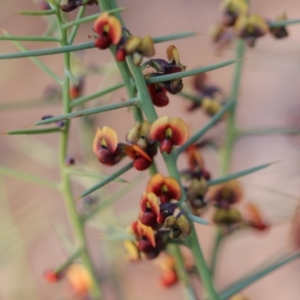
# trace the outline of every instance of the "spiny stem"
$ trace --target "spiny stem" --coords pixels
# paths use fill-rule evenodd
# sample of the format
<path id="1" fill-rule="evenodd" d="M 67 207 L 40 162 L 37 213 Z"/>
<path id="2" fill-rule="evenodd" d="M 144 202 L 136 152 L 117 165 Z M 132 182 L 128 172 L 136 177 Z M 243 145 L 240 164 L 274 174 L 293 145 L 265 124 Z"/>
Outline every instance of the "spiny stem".
<path id="1" fill-rule="evenodd" d="M 265 127 L 267 128 L 239 129 L 237 133 L 237 138 L 241 138 L 251 136 L 271 135 L 295 135 L 300 133 L 300 128 L 281 128 Z"/>
<path id="2" fill-rule="evenodd" d="M 84 265 L 90 274 L 93 282 L 93 286 L 91 292 L 91 296 L 96 300 L 101 299 L 101 293 L 96 274 L 89 256 L 86 241 L 84 229 L 84 225 L 77 211 L 73 198 L 71 184 L 69 174 L 65 170 L 65 159 L 67 156 L 67 152 L 70 121 L 66 119 L 65 128 L 62 133 L 60 141 L 59 162 L 61 172 L 62 190 L 68 215 L 71 223 L 74 236 L 78 248 L 82 249 L 81 252 L 81 258 Z M 70 80 L 68 76 L 64 76 L 63 83 L 63 111 L 65 115 L 71 112 L 70 104 L 70 97 L 69 92 L 70 84 Z M 68 38 L 66 30 L 62 27 L 63 21 L 61 17 L 60 11 L 56 6 L 56 12 L 57 20 L 62 40 L 61 44 L 64 46 L 68 44 Z M 64 65 L 65 71 L 70 69 L 70 55 L 67 51 L 64 55 Z"/>
<path id="3" fill-rule="evenodd" d="M 228 117 L 227 121 L 226 138 L 222 152 L 222 167 L 221 174 L 224 175 L 228 174 L 230 167 L 230 163 L 234 145 L 237 135 L 237 131 L 235 123 L 235 118 L 237 102 L 240 86 L 242 70 L 243 62 L 242 58 L 244 57 L 245 47 L 245 41 L 239 38 L 236 42 L 236 61 L 234 72 L 234 76 L 232 86 L 231 94 L 231 98 L 234 102 L 229 111 Z"/>
<path id="4" fill-rule="evenodd" d="M 124 83 L 119 83 L 112 86 L 89 95 L 80 97 L 76 99 L 75 99 L 71 102 L 71 106 L 72 108 L 87 102 L 89 101 L 105 95 L 123 87 L 124 87 Z"/>
<path id="5" fill-rule="evenodd" d="M 216 269 L 218 255 L 220 248 L 220 246 L 223 240 L 224 235 L 223 234 L 221 230 L 221 228 L 216 228 L 216 232 L 214 242 L 211 253 L 212 253 L 211 258 L 210 265 L 210 269 L 211 277 L 214 278 Z"/>

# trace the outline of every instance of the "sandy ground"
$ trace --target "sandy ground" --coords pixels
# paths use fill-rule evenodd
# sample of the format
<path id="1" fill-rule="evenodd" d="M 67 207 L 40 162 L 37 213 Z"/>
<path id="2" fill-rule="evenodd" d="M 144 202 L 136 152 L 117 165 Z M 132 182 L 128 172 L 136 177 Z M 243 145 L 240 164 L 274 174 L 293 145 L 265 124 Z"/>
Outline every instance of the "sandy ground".
<path id="1" fill-rule="evenodd" d="M 1 177 L 0 244 L 0 300 L 39 299 L 43 300 L 73 299 L 64 282 L 52 287 L 43 281 L 42 274 L 44 270 L 55 267 L 65 259 L 66 251 L 58 232 L 64 232 L 64 243 L 69 236 L 67 216 L 60 195 L 48 189 L 6 177 Z M 299 138 L 288 136 L 270 136 L 242 139 L 237 143 L 232 164 L 232 172 L 268 162 L 281 161 L 268 169 L 242 179 L 245 190 L 245 199 L 257 202 L 270 222 L 278 224 L 267 234 L 260 235 L 250 232 L 231 237 L 222 249 L 216 277 L 216 286 L 221 289 L 279 253 L 288 246 L 290 233 L 290 221 L 298 204 L 299 182 Z M 259 41 L 254 49 L 248 49 L 244 60 L 245 68 L 243 73 L 237 120 L 240 128 L 299 125 L 300 110 L 299 69 L 300 63 L 299 26 L 293 26 L 289 28 L 290 36 L 287 40 L 278 41 L 268 36 Z M 189 69 L 233 58 L 234 53 L 232 48 L 216 58 L 211 49 L 207 32 L 211 24 L 218 19 L 218 0 L 134 1 L 125 0 L 118 3 L 128 9 L 123 14 L 125 22 L 132 33 L 142 36 L 148 34 L 154 36 L 194 30 L 200 32 L 200 36 L 174 42 L 180 52 L 181 60 Z M 117 288 L 106 278 L 102 278 L 105 292 L 105 299 L 182 299 L 179 287 L 163 290 L 156 284 L 160 271 L 155 265 L 148 263 L 129 265 L 122 264 L 120 244 L 102 240 L 97 230 L 91 228 L 89 235 L 94 258 L 101 264 L 100 274 L 108 273 L 108 262 L 113 255 L 119 257 L 110 275 L 122 277 L 122 285 Z M 0 166 L 13 168 L 53 180 L 59 180 L 58 171 L 56 167 L 58 136 L 54 134 L 40 137 L 1 137 L 0 148 Z M 0 61 L 0 104 L 39 99 L 48 85 L 54 83 L 28 59 Z M 249 299 L 299 300 L 299 262 L 294 262 L 244 290 Z M 34 9 L 34 4 L 29 0 L 0 1 L 0 26 L 15 35 L 41 35 L 46 23 L 41 19 L 16 16 L 15 11 Z M 0 111 L 0 132 L 21 128 L 39 119 L 43 114 L 60 114 L 60 105 L 50 104 L 37 107 L 23 108 L 13 111 L 6 109 Z M 251 10 L 271 19 L 285 10 L 290 18 L 299 18 L 300 4 L 295 0 L 271 0 L 251 1 Z M 113 209 L 122 225 L 126 226 L 136 215 L 139 198 L 146 182 L 146 178 L 117 203 Z M 158 110 L 158 115 L 181 116 L 195 131 L 209 120 L 200 110 L 189 114 L 184 112 L 184 100 L 172 97 L 170 106 Z M 96 121 L 97 126 L 109 125 L 115 128 L 121 140 L 133 122 L 130 114 L 125 108 L 116 112 L 103 114 Z M 81 148 L 83 142 L 78 136 L 80 121 L 75 119 L 72 123 L 72 135 L 70 140 L 69 153 L 80 163 L 84 161 L 84 153 Z M 232 77 L 232 66 L 209 73 L 210 80 L 229 94 Z M 115 74 L 109 78 L 93 75 L 86 82 L 85 95 L 119 80 Z M 112 60 L 109 53 L 93 49 L 86 52 L 83 59 L 86 65 L 93 64 L 100 65 Z M 201 243 L 208 257 L 214 228 L 197 226 Z M 62 56 L 47 56 L 40 59 L 62 77 Z M 218 157 L 210 150 L 205 150 L 206 166 L 214 176 L 218 175 Z M 92 33 L 91 24 L 81 26 L 76 43 L 89 40 L 88 35 Z M 9 42 L 0 42 L 1 54 L 18 50 Z M 221 124 L 209 134 L 222 142 L 223 128 Z M 109 222 L 111 212 L 107 211 L 94 225 L 98 227 Z M 36 43 L 23 43 L 30 49 L 42 48 L 55 45 Z M 164 57 L 167 44 L 157 44 L 157 57 Z M 112 102 L 127 97 L 124 89 L 112 95 Z M 111 184 L 105 193 L 113 191 L 122 184 Z M 136 172 L 130 172 L 123 177 L 130 180 L 136 176 Z M 93 157 L 91 164 L 103 172 Z M 75 189 L 76 196 L 84 188 L 77 185 Z M 89 187 L 93 181 L 81 182 Z M 93 8 L 89 8 L 87 13 L 94 13 Z M 105 168 L 107 175 L 112 171 Z"/>

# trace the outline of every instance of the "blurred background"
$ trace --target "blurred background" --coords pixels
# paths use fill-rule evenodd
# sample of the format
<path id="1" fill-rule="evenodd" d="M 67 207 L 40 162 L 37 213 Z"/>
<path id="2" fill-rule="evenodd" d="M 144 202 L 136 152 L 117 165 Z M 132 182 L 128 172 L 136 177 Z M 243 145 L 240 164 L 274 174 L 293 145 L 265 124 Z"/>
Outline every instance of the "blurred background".
<path id="1" fill-rule="evenodd" d="M 43 280 L 43 271 L 55 268 L 65 260 L 72 238 L 64 205 L 60 194 L 50 189 L 1 174 L 0 181 L 0 300 L 75 299 L 65 280 L 53 286 Z M 250 231 L 237 234 L 229 238 L 222 247 L 216 277 L 216 286 L 221 289 L 291 246 L 291 229 L 298 205 L 300 170 L 300 137 L 288 135 L 276 136 L 245 137 L 237 143 L 233 156 L 232 171 L 237 171 L 268 162 L 279 161 L 276 165 L 241 179 L 245 192 L 245 199 L 256 202 L 272 226 L 269 232 L 260 234 Z M 276 40 L 269 35 L 259 40 L 253 49 L 247 48 L 244 65 L 237 120 L 240 128 L 273 127 L 300 127 L 299 81 L 300 63 L 300 36 L 299 25 L 288 27 L 289 37 L 283 40 Z M 112 228 L 119 228 L 120 232 L 136 218 L 140 196 L 148 179 L 146 174 L 132 170 L 121 177 L 129 181 L 137 180 L 135 187 L 110 208 L 104 211 L 91 222 L 88 232 L 92 255 L 97 265 L 105 294 L 104 299 L 183 299 L 179 286 L 164 290 L 158 283 L 160 270 L 155 263 L 147 262 L 126 265 L 120 242 L 108 240 L 103 233 Z M 218 56 L 213 53 L 208 34 L 209 27 L 220 18 L 217 0 L 185 0 L 146 1 L 120 0 L 119 5 L 128 9 L 122 13 L 127 26 L 134 35 L 142 36 L 147 35 L 157 36 L 194 30 L 201 33 L 195 37 L 174 42 L 180 53 L 181 62 L 190 69 L 234 58 L 234 46 Z M 0 132 L 21 128 L 38 120 L 45 114 L 60 115 L 61 109 L 60 100 L 45 100 L 56 86 L 50 78 L 28 59 L 0 60 Z M 59 134 L 31 136 L 0 136 L 0 167 L 14 169 L 51 180 L 59 181 L 59 171 L 57 165 L 57 150 Z M 273 273 L 245 290 L 248 299 L 299 300 L 300 263 L 297 261 Z M 34 10 L 39 7 L 30 0 L 0 1 L 0 27 L 13 35 L 42 35 L 46 27 L 46 20 L 41 17 L 28 17 L 15 14 L 21 10 Z M 92 49 L 78 55 L 81 64 L 91 71 L 85 82 L 84 96 L 121 81 L 109 52 Z M 95 132 L 82 120 L 73 118 L 68 153 L 75 158 L 77 166 L 87 166 L 105 174 L 109 174 L 117 168 L 103 168 L 91 152 L 91 141 Z M 270 20 L 285 11 L 291 20 L 300 18 L 300 2 L 295 0 L 251 0 L 251 10 Z M 186 101 L 177 96 L 171 96 L 169 107 L 157 109 L 159 115 L 179 116 L 185 120 L 194 132 L 210 119 L 200 110 L 186 112 Z M 117 131 L 120 141 L 125 141 L 125 134 L 134 123 L 128 108 L 99 115 L 93 122 L 98 127 L 109 125 Z M 227 96 L 230 92 L 233 66 L 209 72 L 209 82 L 219 86 Z M 210 252 L 214 230 L 212 226 L 197 226 L 201 243 L 207 256 Z M 213 150 L 207 149 L 203 151 L 207 168 L 216 178 L 219 173 L 219 158 Z M 62 77 L 63 71 L 62 55 L 40 57 L 44 63 Z M 122 89 L 109 96 L 91 101 L 88 106 L 94 106 L 127 98 L 126 91 Z M 99 201 L 118 188 L 124 187 L 124 183 L 112 183 L 86 201 Z M 98 180 L 79 177 L 74 182 L 74 196 L 78 195 Z M 88 23 L 81 26 L 75 43 L 90 41 L 92 23 Z M 221 145 L 225 127 L 220 123 L 206 135 L 215 139 Z M 0 41 L 0 54 L 20 51 L 10 42 Z M 55 47 L 53 43 L 42 43 L 24 42 L 28 49 Z M 156 44 L 156 57 L 166 58 L 165 51 L 169 43 Z M 92 6 L 87 9 L 86 15 L 98 12 L 98 6 Z M 189 79 L 184 79 L 185 89 L 192 84 Z M 83 201 L 77 205 L 83 212 L 86 208 Z M 166 174 L 164 167 L 159 164 L 162 173 Z M 183 158 L 178 166 L 185 166 Z M 76 16 L 75 12 L 70 14 L 70 18 Z"/>

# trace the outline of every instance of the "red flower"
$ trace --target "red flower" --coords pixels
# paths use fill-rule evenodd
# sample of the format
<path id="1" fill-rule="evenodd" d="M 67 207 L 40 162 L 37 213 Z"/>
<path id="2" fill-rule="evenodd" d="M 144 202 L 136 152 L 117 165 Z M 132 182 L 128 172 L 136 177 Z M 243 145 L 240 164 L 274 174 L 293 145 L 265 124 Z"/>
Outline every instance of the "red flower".
<path id="1" fill-rule="evenodd" d="M 181 145 L 185 143 L 188 137 L 188 130 L 187 126 L 183 120 L 179 118 L 174 118 L 170 119 L 167 115 L 163 117 L 159 118 L 152 124 L 150 132 L 150 136 L 152 139 L 160 142 L 160 151 L 162 152 L 166 151 L 169 155 L 172 150 L 173 145 Z"/>
<path id="2" fill-rule="evenodd" d="M 100 162 L 106 165 L 113 165 L 119 162 L 123 158 L 125 157 L 125 145 L 118 143 L 118 138 L 116 133 L 111 127 L 104 126 L 101 131 L 98 127 L 96 134 L 94 138 L 93 147 L 93 151 L 97 156 Z"/>
<path id="3" fill-rule="evenodd" d="M 119 21 L 116 17 L 110 15 L 106 12 L 104 12 L 95 20 L 93 28 L 95 32 L 99 35 L 95 42 L 95 46 L 99 48 L 100 49 L 106 49 L 112 44 L 117 45 L 121 39 L 122 35 L 122 27 Z"/>
<path id="4" fill-rule="evenodd" d="M 160 198 L 161 203 L 165 203 L 169 202 L 174 199 L 179 200 L 181 196 L 181 191 L 180 186 L 176 179 L 172 177 L 165 177 L 158 173 L 151 177 L 147 184 L 147 193 L 151 192 L 153 193 Z"/>

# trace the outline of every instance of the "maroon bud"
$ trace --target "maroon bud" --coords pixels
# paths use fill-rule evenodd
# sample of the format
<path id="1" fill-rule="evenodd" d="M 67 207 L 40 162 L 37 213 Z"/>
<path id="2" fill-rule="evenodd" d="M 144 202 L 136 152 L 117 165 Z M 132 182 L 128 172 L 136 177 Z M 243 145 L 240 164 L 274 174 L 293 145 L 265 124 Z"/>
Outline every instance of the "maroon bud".
<path id="1" fill-rule="evenodd" d="M 172 150 L 173 144 L 171 140 L 169 139 L 165 139 L 161 142 L 160 147 L 160 151 L 162 154 L 165 150 L 167 153 L 168 154 L 170 154 Z"/>
<path id="2" fill-rule="evenodd" d="M 136 170 L 142 171 L 148 169 L 152 163 L 152 161 L 150 161 L 142 157 L 137 157 L 134 161 L 134 166 Z"/>
<path id="3" fill-rule="evenodd" d="M 156 216 L 152 211 L 146 211 L 143 215 L 142 214 L 141 221 L 144 225 L 149 226 L 153 228 L 154 227 L 157 225 Z"/>
<path id="4" fill-rule="evenodd" d="M 167 105 L 168 105 L 169 101 L 169 100 L 168 96 L 167 96 L 165 91 L 161 91 L 161 92 L 156 93 L 154 97 L 152 97 L 152 101 L 155 106 L 159 107 L 163 107 Z"/>
<path id="5" fill-rule="evenodd" d="M 119 48 L 118 50 L 117 48 L 116 55 L 116 60 L 119 61 L 124 61 L 126 56 L 126 52 L 124 48 Z"/>
<path id="6" fill-rule="evenodd" d="M 53 117 L 53 115 L 44 115 L 41 119 L 41 120 L 45 120 Z"/>
<path id="7" fill-rule="evenodd" d="M 95 47 L 96 47 L 103 50 L 109 48 L 110 44 L 111 46 L 111 41 L 108 35 L 104 34 L 102 34 L 102 35 L 98 37 L 95 41 Z"/>
<path id="8" fill-rule="evenodd" d="M 65 164 L 68 166 L 76 164 L 75 163 L 75 159 L 72 157 L 67 157 L 65 161 Z"/>
<path id="9" fill-rule="evenodd" d="M 62 276 L 58 273 L 53 272 L 55 271 L 49 270 L 44 272 L 43 276 L 46 281 L 46 282 L 51 283 L 55 283 L 59 281 L 61 277 Z"/>

